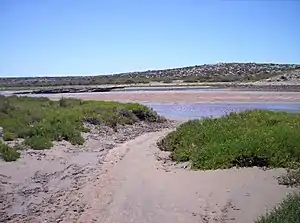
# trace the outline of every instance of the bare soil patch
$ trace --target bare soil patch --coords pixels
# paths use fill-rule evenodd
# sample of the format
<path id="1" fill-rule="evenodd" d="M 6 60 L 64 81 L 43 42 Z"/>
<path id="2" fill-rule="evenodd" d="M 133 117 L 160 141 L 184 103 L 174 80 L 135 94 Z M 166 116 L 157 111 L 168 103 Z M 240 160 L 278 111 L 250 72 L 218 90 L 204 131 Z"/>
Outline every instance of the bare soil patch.
<path id="1" fill-rule="evenodd" d="M 82 213 L 87 211 L 88 205 L 90 201 L 91 189 L 96 181 L 101 181 L 103 170 L 104 159 L 109 151 L 116 146 L 147 132 L 157 131 L 174 125 L 174 123 L 146 123 L 142 122 L 131 126 L 118 126 L 118 131 L 116 132 L 111 128 L 104 126 L 98 129 L 90 127 L 91 132 L 84 133 L 85 143 L 81 146 L 75 146 L 65 141 L 55 143 L 54 147 L 49 150 L 38 151 L 36 150 L 25 150 L 21 152 L 21 158 L 17 161 L 8 163 L 1 160 L 0 163 L 0 222 L 29 222 L 33 223 L 44 222 L 77 222 Z"/>

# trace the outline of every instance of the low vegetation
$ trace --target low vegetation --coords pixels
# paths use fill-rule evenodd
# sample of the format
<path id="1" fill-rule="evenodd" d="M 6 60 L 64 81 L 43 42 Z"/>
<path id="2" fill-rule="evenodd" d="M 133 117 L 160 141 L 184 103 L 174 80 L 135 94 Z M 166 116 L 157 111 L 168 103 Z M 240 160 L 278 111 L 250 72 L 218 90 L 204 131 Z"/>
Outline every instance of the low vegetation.
<path id="1" fill-rule="evenodd" d="M 156 113 L 147 107 L 139 104 L 133 103 L 104 102 L 96 101 L 83 101 L 75 99 L 62 99 L 58 101 L 52 101 L 47 98 L 17 97 L 16 96 L 8 97 L 0 96 L 0 125 L 3 129 L 2 138 L 3 141 L 12 141 L 18 138 L 24 138 L 24 146 L 34 149 L 48 149 L 52 147 L 52 142 L 57 141 L 66 140 L 75 145 L 80 145 L 85 142 L 80 133 L 88 131 L 84 124 L 87 123 L 94 125 L 107 125 L 117 130 L 117 125 L 132 124 L 139 121 L 157 122 L 162 120 Z M 17 151 L 10 148 L 1 142 L 1 148 L 0 152 L 1 156 L 4 160 L 11 161 L 17 159 L 19 155 Z"/>
<path id="2" fill-rule="evenodd" d="M 291 194 L 286 197 L 283 201 L 272 210 L 270 211 L 265 215 L 260 217 L 255 223 L 299 223 L 300 221 L 300 194 L 294 193 L 296 194 Z"/>
<path id="3" fill-rule="evenodd" d="M 183 124 L 175 131 L 166 136 L 163 140 L 158 143 L 161 149 L 171 151 L 171 158 L 175 161 L 190 161 L 193 169 L 208 169 L 229 168 L 235 166 L 243 167 L 256 166 L 285 167 L 290 167 L 296 163 L 300 163 L 300 115 L 281 112 L 276 112 L 260 110 L 253 110 L 240 113 L 232 113 L 227 116 L 219 118 L 208 118 L 201 120 L 193 120 Z"/>
<path id="4" fill-rule="evenodd" d="M 8 146 L 2 142 L 0 140 L 0 157 L 4 160 L 8 162 L 17 160 L 20 156 L 20 153 L 14 148 L 12 148 Z"/>
<path id="5" fill-rule="evenodd" d="M 220 118 L 209 118 L 202 120 L 194 120 L 183 124 L 175 131 L 169 134 L 162 140 L 158 144 L 161 149 L 171 151 L 171 158 L 175 161 L 190 161 L 193 169 L 208 169 L 229 168 L 234 166 L 243 167 L 258 166 L 281 167 L 289 168 L 287 173 L 279 178 L 279 183 L 289 186 L 300 186 L 300 171 L 299 167 L 300 159 L 300 115 L 281 112 L 276 112 L 260 110 L 253 110 L 240 113 L 233 113 Z M 300 222 L 300 194 L 295 193 L 290 195 L 272 210 L 257 220 L 256 223 L 296 223 Z"/>

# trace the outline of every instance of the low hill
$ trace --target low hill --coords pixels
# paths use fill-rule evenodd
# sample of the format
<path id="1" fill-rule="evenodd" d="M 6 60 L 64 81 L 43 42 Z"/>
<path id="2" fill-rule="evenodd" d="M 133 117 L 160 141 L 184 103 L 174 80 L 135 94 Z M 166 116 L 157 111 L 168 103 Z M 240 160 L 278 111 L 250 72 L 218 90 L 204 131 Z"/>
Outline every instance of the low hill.
<path id="1" fill-rule="evenodd" d="M 148 83 L 152 81 L 171 82 L 175 80 L 180 80 L 186 82 L 210 82 L 223 81 L 227 82 L 242 81 L 255 81 L 270 78 L 281 75 L 286 76 L 291 72 L 300 69 L 300 65 L 292 64 L 254 63 L 219 63 L 217 64 L 209 64 L 160 70 L 151 70 L 139 72 L 132 72 L 109 75 L 93 76 L 79 76 L 74 77 L 70 76 L 66 77 L 39 77 L 17 78 L 0 78 L 0 87 L 18 87 L 35 86 L 39 87 L 44 86 L 83 85 L 115 84 Z"/>

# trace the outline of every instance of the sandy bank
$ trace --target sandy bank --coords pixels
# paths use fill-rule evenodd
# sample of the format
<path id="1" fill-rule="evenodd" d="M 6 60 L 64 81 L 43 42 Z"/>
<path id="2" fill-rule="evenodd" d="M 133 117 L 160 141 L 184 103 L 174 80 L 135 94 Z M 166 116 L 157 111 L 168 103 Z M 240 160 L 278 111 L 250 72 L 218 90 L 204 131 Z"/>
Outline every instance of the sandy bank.
<path id="1" fill-rule="evenodd" d="M 156 145 L 156 141 L 171 130 L 166 130 L 160 132 L 143 135 L 110 151 L 106 159 L 107 161 L 103 167 L 107 170 L 96 184 L 91 197 L 90 208 L 80 216 L 80 222 L 123 223 L 135 222 L 144 223 L 164 222 L 169 223 L 219 222 L 236 222 L 251 223 L 261 214 L 281 200 L 291 189 L 278 185 L 275 177 L 281 174 L 284 170 L 270 170 L 264 171 L 257 168 L 252 168 L 206 171 L 191 171 L 171 166 L 158 161 L 157 157 L 166 157 L 166 154 L 161 154 Z"/>
<path id="2" fill-rule="evenodd" d="M 174 125 L 171 123 L 154 123 L 148 124 L 144 123 L 140 123 L 133 126 L 118 127 L 118 132 L 114 132 L 111 128 L 103 126 L 99 129 L 91 128 L 92 131 L 83 135 L 86 140 L 83 146 L 74 146 L 67 142 L 56 142 L 54 147 L 49 150 L 24 150 L 19 160 L 10 163 L 0 160 L 0 222 L 28 222 L 32 223 L 51 222 L 77 222 L 82 213 L 86 211 L 90 203 L 89 196 L 94 192 L 89 190 L 98 182 L 101 181 L 103 170 L 102 166 L 107 153 L 116 146 L 145 133 L 159 130 Z"/>

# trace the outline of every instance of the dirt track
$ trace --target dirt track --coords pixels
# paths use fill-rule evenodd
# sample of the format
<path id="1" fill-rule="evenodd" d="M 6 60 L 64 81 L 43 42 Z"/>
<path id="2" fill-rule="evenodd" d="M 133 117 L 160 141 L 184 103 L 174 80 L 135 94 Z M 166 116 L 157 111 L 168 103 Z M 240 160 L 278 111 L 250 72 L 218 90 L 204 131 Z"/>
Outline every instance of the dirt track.
<path id="1" fill-rule="evenodd" d="M 93 193 L 90 193 L 91 207 L 80 217 L 80 222 L 123 223 L 169 223 L 182 222 L 187 223 L 204 222 L 237 222 L 250 223 L 264 211 L 278 202 L 292 190 L 278 185 L 274 176 L 281 174 L 283 170 L 272 170 L 264 171 L 257 168 L 223 170 L 211 171 L 191 171 L 163 165 L 162 161 L 158 161 L 156 156 L 163 157 L 167 154 L 161 154 L 156 146 L 156 141 L 170 130 L 165 130 L 160 132 L 145 134 L 112 150 L 106 159 L 105 172 L 95 184 Z"/>
<path id="2" fill-rule="evenodd" d="M 87 141 L 81 146 L 74 146 L 67 142 L 55 142 L 53 148 L 49 150 L 25 150 L 21 151 L 21 158 L 14 162 L 6 162 L 0 159 L 0 222 L 21 223 L 64 222 L 68 223 L 72 222 L 76 222 L 83 212 L 87 211 L 91 200 L 88 195 L 94 195 L 93 186 L 102 182 L 103 166 L 104 159 L 110 150 L 116 146 L 145 133 L 159 130 L 173 125 L 173 123 L 166 122 L 162 124 L 139 123 L 132 126 L 118 126 L 118 133 L 108 127 L 104 126 L 97 128 L 90 126 L 91 132 L 82 134 Z"/>

